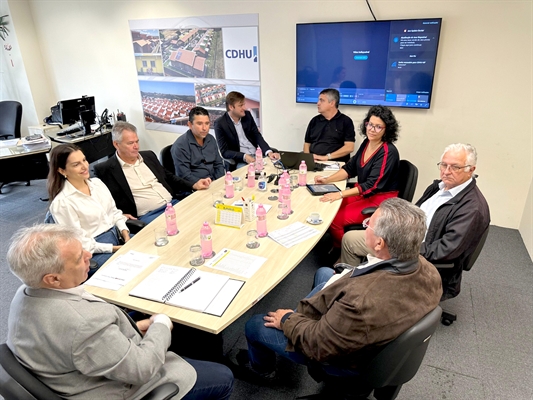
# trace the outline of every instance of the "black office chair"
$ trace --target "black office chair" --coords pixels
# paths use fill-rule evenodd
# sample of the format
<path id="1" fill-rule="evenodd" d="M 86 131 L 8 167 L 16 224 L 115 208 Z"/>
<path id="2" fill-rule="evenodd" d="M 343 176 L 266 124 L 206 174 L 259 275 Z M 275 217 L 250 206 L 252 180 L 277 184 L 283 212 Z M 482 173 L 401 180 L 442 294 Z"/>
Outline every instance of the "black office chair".
<path id="1" fill-rule="evenodd" d="M 399 173 L 399 192 L 398 197 L 407 201 L 411 202 L 413 198 L 417 183 L 418 177 L 418 170 L 416 166 L 407 160 L 400 160 Z M 347 232 L 351 230 L 364 230 L 362 224 L 353 224 L 344 226 L 344 232 Z M 362 213 L 369 216 L 373 214 L 378 207 L 368 207 L 363 210 Z"/>
<path id="2" fill-rule="evenodd" d="M 172 145 L 168 145 L 161 149 L 160 154 L 159 160 L 162 166 L 173 174 L 177 173 L 176 172 L 175 167 L 172 156 L 171 151 L 171 149 Z"/>
<path id="3" fill-rule="evenodd" d="M 489 232 L 489 228 L 488 226 L 482 235 L 480 240 L 467 262 L 463 268 L 463 271 L 468 271 L 472 268 L 483 248 Z M 442 315 L 442 319 L 441 321 L 443 325 L 448 326 L 457 320 L 457 315 L 453 313 L 443 310 Z M 432 262 L 439 269 L 447 269 L 455 267 L 453 263 L 438 263 Z M 447 283 L 443 279 L 443 288 Z"/>
<path id="4" fill-rule="evenodd" d="M 61 397 L 55 393 L 44 384 L 23 366 L 19 363 L 5 342 L 0 345 L 0 394 L 7 400 L 61 400 Z M 146 400 L 166 400 L 171 398 L 179 392 L 179 387 L 173 383 L 166 383 L 154 389 L 141 399 Z"/>
<path id="5" fill-rule="evenodd" d="M 438 306 L 410 328 L 390 343 L 386 344 L 383 348 L 373 359 L 360 375 L 352 377 L 341 377 L 326 375 L 317 363 L 307 367 L 310 374 L 317 382 L 324 381 L 336 388 L 340 388 L 346 398 L 353 396 L 353 391 L 359 391 L 362 387 L 373 391 L 373 396 L 378 400 L 392 400 L 396 398 L 403 384 L 411 380 L 416 374 L 422 362 L 431 338 L 437 327 L 441 316 L 442 309 Z M 310 396 L 299 397 L 299 399 L 332 399 L 331 394 L 324 393 Z"/>
<path id="6" fill-rule="evenodd" d="M 21 125 L 22 113 L 23 109 L 22 104 L 16 101 L 0 101 L 0 139 L 6 139 L 21 138 Z"/>

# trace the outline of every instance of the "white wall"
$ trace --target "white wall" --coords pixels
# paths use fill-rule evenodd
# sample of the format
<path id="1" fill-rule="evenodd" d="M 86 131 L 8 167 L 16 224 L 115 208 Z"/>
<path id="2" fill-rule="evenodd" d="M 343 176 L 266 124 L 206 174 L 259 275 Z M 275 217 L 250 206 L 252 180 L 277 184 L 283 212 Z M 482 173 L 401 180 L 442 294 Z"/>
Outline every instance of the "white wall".
<path id="1" fill-rule="evenodd" d="M 519 229 L 521 235 L 524 242 L 526 248 L 531 258 L 533 259 L 533 180 L 530 185 L 525 207 L 520 224 Z"/>
<path id="2" fill-rule="evenodd" d="M 432 110 L 393 110 L 403 128 L 398 145 L 401 156 L 416 164 L 420 171 L 416 199 L 430 182 L 438 176 L 437 163 L 444 147 L 451 142 L 469 142 L 477 147 L 479 155 L 478 167 L 479 185 L 490 204 L 493 224 L 513 228 L 519 227 L 532 177 L 532 3 L 512 1 L 392 1 L 372 0 L 373 11 L 379 19 L 443 17 Z M 272 146 L 293 150 L 301 150 L 306 124 L 317 113 L 314 105 L 295 104 L 295 24 L 301 22 L 369 20 L 371 16 L 364 1 L 221 1 L 56 1 L 28 0 L 28 6 L 16 5 L 24 2 L 9 0 L 17 30 L 34 30 L 36 34 L 19 37 L 25 61 L 34 57 L 34 39 L 38 42 L 47 83 L 34 79 L 40 72 L 28 71 L 32 90 L 45 100 L 36 106 L 40 119 L 49 113 L 49 107 L 61 99 L 84 95 L 95 95 L 98 109 L 122 109 L 129 120 L 140 128 L 142 146 L 156 151 L 175 140 L 175 134 L 144 131 L 141 104 L 128 25 L 128 19 L 138 19 L 238 13 L 258 13 L 260 24 L 260 51 L 262 94 L 262 122 L 264 135 Z M 342 106 L 341 110 L 353 118 L 357 125 L 367 108 Z M 34 21 L 22 14 L 27 7 Z"/>

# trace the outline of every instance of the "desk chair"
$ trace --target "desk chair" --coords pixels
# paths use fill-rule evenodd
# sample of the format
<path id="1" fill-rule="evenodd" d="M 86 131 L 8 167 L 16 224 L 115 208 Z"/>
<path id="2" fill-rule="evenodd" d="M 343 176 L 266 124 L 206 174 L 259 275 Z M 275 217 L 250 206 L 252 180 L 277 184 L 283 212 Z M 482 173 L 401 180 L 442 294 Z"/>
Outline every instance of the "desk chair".
<path id="1" fill-rule="evenodd" d="M 482 235 L 480 240 L 463 269 L 465 271 L 469 271 L 473 266 L 482 250 L 488 235 L 489 229 L 488 226 Z M 442 313 L 442 325 L 448 326 L 452 324 L 457 319 L 457 315 L 453 313 L 444 310 Z M 454 263 L 443 263 L 431 262 L 439 269 L 449 269 L 454 267 Z M 443 287 L 444 289 L 447 283 L 443 279 Z"/>
<path id="2" fill-rule="evenodd" d="M 352 377 L 337 377 L 326 375 L 318 364 L 312 364 L 307 367 L 311 377 L 319 382 L 323 380 L 334 387 L 346 389 L 343 394 L 348 398 L 353 398 L 350 391 L 367 388 L 367 392 L 374 391 L 373 396 L 378 400 L 392 400 L 396 398 L 403 384 L 411 380 L 416 374 L 424 358 L 431 337 L 437 328 L 441 315 L 442 309 L 438 305 L 437 308 L 430 312 L 406 331 L 389 343 L 385 345 L 364 370 L 363 374 Z M 298 399 L 332 399 L 331 394 L 323 394 L 302 397 Z"/>
<path id="3" fill-rule="evenodd" d="M 61 397 L 55 393 L 38 379 L 18 361 L 5 342 L 0 345 L 0 394 L 7 400 L 61 400 Z M 179 392 L 179 387 L 173 383 L 166 383 L 154 389 L 141 399 L 146 400 L 166 400 L 171 398 Z"/>
<path id="4" fill-rule="evenodd" d="M 23 109 L 22 104 L 16 101 L 0 101 L 0 139 L 19 138 L 21 137 L 21 133 L 20 129 L 21 125 L 22 111 Z"/>
<path id="5" fill-rule="evenodd" d="M 171 152 L 171 149 L 172 145 L 168 145 L 161 149 L 160 153 L 159 160 L 162 166 L 173 174 L 176 174 L 175 166 L 173 160 Z"/>
<path id="6" fill-rule="evenodd" d="M 413 198 L 417 183 L 418 177 L 418 170 L 416 166 L 407 160 L 400 160 L 399 173 L 399 192 L 398 197 L 407 201 L 411 202 Z M 364 230 L 362 224 L 353 224 L 344 226 L 344 232 L 347 232 L 351 230 Z M 368 207 L 363 210 L 362 213 L 369 216 L 374 213 L 377 207 Z"/>

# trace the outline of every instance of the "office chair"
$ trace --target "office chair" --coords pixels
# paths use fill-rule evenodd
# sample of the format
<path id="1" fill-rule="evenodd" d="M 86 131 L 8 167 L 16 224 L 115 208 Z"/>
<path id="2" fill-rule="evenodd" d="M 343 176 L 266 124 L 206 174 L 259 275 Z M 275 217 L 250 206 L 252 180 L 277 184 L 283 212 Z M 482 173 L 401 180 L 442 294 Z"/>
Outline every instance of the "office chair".
<path id="1" fill-rule="evenodd" d="M 319 382 L 324 381 L 337 388 L 343 388 L 344 395 L 348 398 L 353 395 L 353 391 L 366 388 L 368 392 L 373 391 L 374 398 L 378 400 L 392 400 L 396 398 L 403 384 L 411 380 L 416 374 L 422 362 L 431 338 L 437 327 L 440 319 L 442 310 L 438 305 L 434 310 L 430 312 L 410 328 L 388 344 L 384 345 L 382 349 L 372 360 L 360 375 L 349 377 L 342 377 L 327 375 L 318 363 L 308 365 L 308 371 L 312 378 Z M 331 393 L 321 393 L 314 395 L 300 397 L 297 399 L 331 399 Z"/>
<path id="2" fill-rule="evenodd" d="M 479 242 L 474 250 L 470 256 L 468 261 L 463 268 L 463 271 L 468 271 L 472 268 L 483 248 L 489 232 L 489 227 L 487 227 L 481 237 Z M 452 324 L 457 319 L 457 315 L 453 313 L 443 310 L 442 315 L 442 319 L 441 321 L 443 325 L 448 326 Z M 431 262 L 439 269 L 449 269 L 454 267 L 454 263 L 443 263 Z M 447 283 L 444 279 L 443 282 L 443 289 Z"/>
<path id="3" fill-rule="evenodd" d="M 0 394 L 7 400 L 61 400 L 61 397 L 55 393 L 38 379 L 22 365 L 18 361 L 5 342 L 0 345 Z M 166 400 L 171 398 L 179 392 L 179 387 L 173 383 L 166 383 L 155 388 L 141 399 L 146 400 Z"/>
<path id="4" fill-rule="evenodd" d="M 399 173 L 399 192 L 398 197 L 407 201 L 411 202 L 413 198 L 417 183 L 418 177 L 418 170 L 416 166 L 407 160 L 400 160 Z M 364 230 L 362 224 L 353 224 L 344 226 L 344 232 L 347 232 L 351 230 Z M 362 213 L 369 216 L 374 213 L 377 207 L 368 207 L 363 210 Z"/>
<path id="5" fill-rule="evenodd" d="M 173 160 L 171 152 L 171 149 L 172 145 L 168 145 L 161 149 L 160 153 L 159 160 L 162 166 L 173 174 L 176 174 L 175 166 Z"/>
<path id="6" fill-rule="evenodd" d="M 22 111 L 23 109 L 22 104 L 16 101 L 0 101 L 0 139 L 8 139 L 11 135 L 13 139 L 14 138 L 21 138 L 21 127 Z"/>

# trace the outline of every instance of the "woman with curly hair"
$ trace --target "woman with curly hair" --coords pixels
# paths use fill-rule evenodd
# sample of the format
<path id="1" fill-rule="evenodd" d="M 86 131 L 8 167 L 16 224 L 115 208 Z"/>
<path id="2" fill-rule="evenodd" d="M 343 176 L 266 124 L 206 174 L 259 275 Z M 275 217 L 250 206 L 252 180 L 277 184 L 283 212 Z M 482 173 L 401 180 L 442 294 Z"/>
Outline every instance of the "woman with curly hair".
<path id="1" fill-rule="evenodd" d="M 345 225 L 361 224 L 365 218 L 361 212 L 366 207 L 376 207 L 387 198 L 397 197 L 398 191 L 399 154 L 397 149 L 393 144 L 398 138 L 399 125 L 390 109 L 383 106 L 372 106 L 368 112 L 360 127 L 360 132 L 365 139 L 354 156 L 336 173 L 328 177 L 317 176 L 314 181 L 319 184 L 332 183 L 350 178 L 357 177 L 358 181 L 353 188 L 348 188 L 343 191 L 325 194 L 320 200 L 324 202 L 333 202 L 342 199 L 342 204 L 330 227 L 334 242 L 334 247 L 340 247 Z"/>

